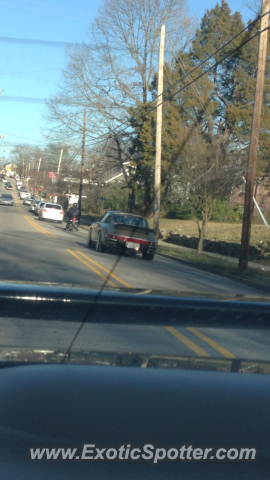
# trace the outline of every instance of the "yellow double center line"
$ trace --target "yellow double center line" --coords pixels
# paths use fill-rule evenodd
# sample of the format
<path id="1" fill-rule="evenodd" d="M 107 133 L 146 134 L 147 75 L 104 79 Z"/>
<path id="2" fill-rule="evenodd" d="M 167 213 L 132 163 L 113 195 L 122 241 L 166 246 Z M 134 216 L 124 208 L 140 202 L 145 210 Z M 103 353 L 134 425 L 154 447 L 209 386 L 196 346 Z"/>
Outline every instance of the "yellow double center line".
<path id="1" fill-rule="evenodd" d="M 128 288 L 133 288 L 132 286 L 101 265 L 83 253 L 77 250 L 76 249 L 76 253 L 68 249 L 66 250 L 83 264 L 99 276 L 103 281 L 107 283 L 112 287 L 116 287 L 120 286 L 118 285 L 110 279 L 112 279 L 116 280 L 119 283 L 123 285 Z M 98 271 L 100 270 L 104 271 L 107 275 L 106 277 L 102 272 Z"/>
<path id="2" fill-rule="evenodd" d="M 57 238 L 56 236 L 45 229 L 41 227 L 42 226 L 36 224 L 35 221 L 26 215 L 24 215 L 24 217 L 34 228 L 48 237 L 52 237 Z"/>
<path id="3" fill-rule="evenodd" d="M 128 288 L 133 288 L 132 286 L 98 263 L 87 255 L 77 249 L 75 254 L 75 252 L 67 249 L 67 251 L 80 262 L 100 277 L 104 282 L 113 287 L 119 287 L 113 280 L 114 280 Z M 210 357 L 210 355 L 202 348 L 189 338 L 184 335 L 175 328 L 173 327 L 164 327 L 167 331 L 179 340 L 200 357 Z M 204 334 L 195 328 L 190 327 L 186 327 L 187 330 L 194 335 L 199 338 L 221 354 L 224 358 L 235 358 L 235 356 L 223 347 L 213 340 L 208 337 Z M 101 273 L 105 271 L 105 274 Z"/>
<path id="4" fill-rule="evenodd" d="M 26 220 L 37 230 L 41 233 L 45 235 L 49 238 L 51 237 L 56 238 L 58 237 L 51 233 L 50 232 L 39 225 L 37 225 L 35 221 L 33 219 L 26 215 L 23 215 Z M 21 207 L 16 198 L 14 196 L 14 201 L 20 213 L 23 214 L 24 212 Z"/>
<path id="5" fill-rule="evenodd" d="M 204 334 L 195 328 L 191 327 L 184 327 L 191 333 L 209 345 L 223 356 L 226 358 L 237 358 L 233 354 L 213 340 L 208 337 Z M 209 357 L 210 355 L 203 349 L 196 344 L 190 339 L 179 332 L 176 328 L 172 327 L 165 327 L 166 330 L 181 341 L 188 347 L 198 355 L 202 357 Z"/>
<path id="6" fill-rule="evenodd" d="M 13 197 L 15 203 L 20 213 L 23 213 L 23 211 L 20 205 L 15 197 Z"/>
<path id="7" fill-rule="evenodd" d="M 235 356 L 226 349 L 213 340 L 212 340 L 204 334 L 195 328 L 191 327 L 186 327 L 188 331 L 189 331 L 196 336 L 208 344 L 213 348 L 223 355 L 226 358 L 236 358 Z"/>
<path id="8" fill-rule="evenodd" d="M 77 259 L 81 263 L 101 278 L 104 282 L 112 287 L 118 288 L 120 284 L 128 288 L 133 288 L 132 286 L 95 261 L 87 255 L 76 249 L 76 253 L 68 249 L 67 252 Z M 175 328 L 173 327 L 164 327 L 169 333 L 179 340 L 200 357 L 208 357 L 210 356 L 204 349 L 199 346 L 189 338 L 184 335 Z M 220 353 L 224 358 L 236 358 L 233 354 L 213 340 L 195 328 L 189 327 L 185 327 L 188 331 Z M 57 237 L 35 223 L 32 219 L 25 215 L 24 218 L 36 229 L 48 237 L 52 237 L 57 238 Z M 18 210 L 23 213 L 19 203 L 15 200 Z M 118 282 L 118 284 L 114 282 Z"/>

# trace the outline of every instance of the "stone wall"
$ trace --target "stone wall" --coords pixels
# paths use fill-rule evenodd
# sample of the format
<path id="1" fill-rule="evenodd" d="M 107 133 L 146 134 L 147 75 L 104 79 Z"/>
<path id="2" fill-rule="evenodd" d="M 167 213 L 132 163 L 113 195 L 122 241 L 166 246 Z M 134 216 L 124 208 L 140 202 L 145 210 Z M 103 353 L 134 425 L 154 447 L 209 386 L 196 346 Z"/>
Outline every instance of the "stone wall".
<path id="1" fill-rule="evenodd" d="M 204 239 L 204 251 L 210 252 L 227 256 L 231 256 L 239 259 L 240 251 L 240 243 L 229 242 L 221 241 L 217 241 L 210 239 Z M 199 240 L 198 237 L 194 237 L 177 234 L 171 233 L 166 240 L 166 242 L 177 245 L 194 249 L 197 249 L 198 244 Z M 250 257 L 262 257 L 263 253 L 261 249 L 255 246 L 250 246 Z"/>

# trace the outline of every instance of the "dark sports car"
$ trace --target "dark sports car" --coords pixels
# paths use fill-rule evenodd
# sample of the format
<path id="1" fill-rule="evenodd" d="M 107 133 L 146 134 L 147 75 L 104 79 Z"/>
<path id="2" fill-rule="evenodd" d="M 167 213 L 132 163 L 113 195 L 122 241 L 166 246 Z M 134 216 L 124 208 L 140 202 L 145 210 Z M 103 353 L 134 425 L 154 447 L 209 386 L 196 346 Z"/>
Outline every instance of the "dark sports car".
<path id="1" fill-rule="evenodd" d="M 132 253 L 141 253 L 143 258 L 147 260 L 153 260 L 156 250 L 156 246 L 157 242 L 153 230 L 149 228 L 149 225 L 146 219 L 140 216 L 118 211 L 108 211 L 99 222 L 93 223 L 90 227 L 88 239 L 88 245 L 89 249 L 94 243 L 97 252 L 102 252 L 108 249 L 112 249 L 120 251 L 128 251 Z"/>

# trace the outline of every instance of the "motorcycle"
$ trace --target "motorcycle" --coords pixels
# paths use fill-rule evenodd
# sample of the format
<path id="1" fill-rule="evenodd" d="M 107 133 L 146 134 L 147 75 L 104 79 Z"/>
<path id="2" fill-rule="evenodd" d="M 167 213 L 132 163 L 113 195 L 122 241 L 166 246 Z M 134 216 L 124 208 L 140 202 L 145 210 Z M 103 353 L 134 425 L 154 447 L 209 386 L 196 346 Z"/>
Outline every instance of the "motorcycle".
<path id="1" fill-rule="evenodd" d="M 78 231 L 78 219 L 75 217 L 71 218 L 69 220 L 68 230 L 70 231 L 74 231 L 74 230 Z"/>

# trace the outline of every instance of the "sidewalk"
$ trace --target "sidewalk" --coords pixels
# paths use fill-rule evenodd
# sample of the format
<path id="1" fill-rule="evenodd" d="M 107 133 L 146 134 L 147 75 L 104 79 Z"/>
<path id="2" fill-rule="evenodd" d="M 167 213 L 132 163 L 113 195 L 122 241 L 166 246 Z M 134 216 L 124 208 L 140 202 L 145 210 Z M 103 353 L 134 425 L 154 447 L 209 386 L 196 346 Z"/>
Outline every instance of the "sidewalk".
<path id="1" fill-rule="evenodd" d="M 165 242 L 159 239 L 158 242 L 158 246 L 177 249 L 182 251 L 195 253 L 196 251 L 197 250 L 186 247 L 181 246 L 170 243 Z M 203 251 L 203 255 L 206 255 L 212 257 L 221 259 L 232 263 L 237 263 L 237 265 L 239 261 L 237 258 L 214 253 L 208 252 Z M 251 269 L 252 268 L 260 270 L 263 268 L 266 271 L 270 271 L 270 266 L 254 263 L 256 262 L 249 262 L 248 265 Z"/>

